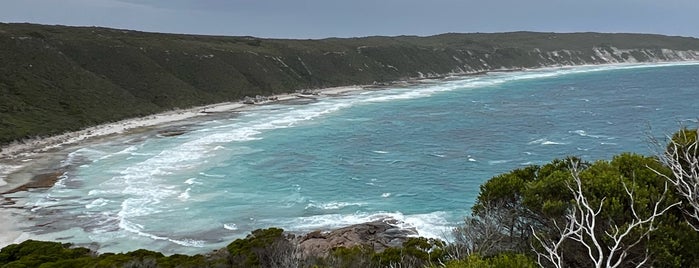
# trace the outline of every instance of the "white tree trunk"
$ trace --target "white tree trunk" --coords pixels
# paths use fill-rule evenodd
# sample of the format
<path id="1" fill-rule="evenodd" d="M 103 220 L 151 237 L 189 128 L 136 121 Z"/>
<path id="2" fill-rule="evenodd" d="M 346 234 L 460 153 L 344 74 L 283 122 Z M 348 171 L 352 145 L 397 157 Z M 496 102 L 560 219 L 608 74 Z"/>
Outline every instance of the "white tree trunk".
<path id="1" fill-rule="evenodd" d="M 567 241 L 573 241 L 587 248 L 587 256 L 597 268 L 607 267 L 612 268 L 628 265 L 624 261 L 630 250 L 639 244 L 644 239 L 648 238 L 651 232 L 655 230 L 654 221 L 669 209 L 680 204 L 679 202 L 666 206 L 662 205 L 668 190 L 668 186 L 666 182 L 664 191 L 660 198 L 652 204 L 653 210 L 649 215 L 644 217 L 638 214 L 635 205 L 635 198 L 633 187 L 629 188 L 622 180 L 624 188 L 630 200 L 630 209 L 633 219 L 630 223 L 620 226 L 615 224 L 608 230 L 603 231 L 609 243 L 603 242 L 603 237 L 598 237 L 600 233 L 595 229 L 602 227 L 597 224 L 598 217 L 602 210 L 605 198 L 601 200 L 597 206 L 591 204 L 583 191 L 577 163 L 572 163 L 571 172 L 574 184 L 567 187 L 574 196 L 574 203 L 565 217 L 566 223 L 562 229 L 555 221 L 554 225 L 558 231 L 556 240 L 534 232 L 535 239 L 540 243 L 540 247 L 532 246 L 537 255 L 537 263 L 543 267 L 549 264 L 558 268 L 564 266 L 564 255 L 560 247 Z M 646 249 L 646 257 L 640 262 L 634 266 L 639 268 L 648 262 L 648 255 Z M 643 233 L 637 237 L 629 237 L 633 230 L 639 230 Z"/>
<path id="2" fill-rule="evenodd" d="M 676 191 L 684 200 L 686 206 L 683 210 L 688 217 L 688 223 L 692 226 L 695 231 L 699 231 L 699 146 L 697 138 L 687 144 L 681 144 L 670 137 L 668 146 L 659 156 L 662 163 L 671 169 L 673 175 L 669 176 L 653 169 L 654 172 L 663 177 L 675 187 Z M 689 141 L 685 131 L 679 131 L 680 139 L 685 141 Z M 655 142 L 657 147 L 659 143 Z M 699 131 L 697 135 L 699 138 Z"/>

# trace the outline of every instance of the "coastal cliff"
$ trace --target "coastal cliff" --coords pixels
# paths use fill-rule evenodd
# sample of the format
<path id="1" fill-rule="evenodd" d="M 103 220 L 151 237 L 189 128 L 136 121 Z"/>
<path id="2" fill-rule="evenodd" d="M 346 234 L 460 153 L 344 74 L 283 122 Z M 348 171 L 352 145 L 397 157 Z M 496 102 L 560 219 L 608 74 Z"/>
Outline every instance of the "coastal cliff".
<path id="1" fill-rule="evenodd" d="M 175 109 L 242 99 L 246 96 L 269 95 L 304 89 L 352 85 L 366 85 L 406 79 L 482 73 L 488 71 L 593 64 L 680 61 L 699 60 L 699 39 L 656 35 L 634 34 L 573 33 L 567 34 L 523 32 L 487 34 L 446 34 L 427 37 L 406 36 L 392 37 L 334 38 L 318 40 L 292 40 L 149 33 L 105 28 L 52 26 L 28 24 L 0 24 L 0 97 L 0 145 L 24 138 L 57 134 L 93 125 Z"/>

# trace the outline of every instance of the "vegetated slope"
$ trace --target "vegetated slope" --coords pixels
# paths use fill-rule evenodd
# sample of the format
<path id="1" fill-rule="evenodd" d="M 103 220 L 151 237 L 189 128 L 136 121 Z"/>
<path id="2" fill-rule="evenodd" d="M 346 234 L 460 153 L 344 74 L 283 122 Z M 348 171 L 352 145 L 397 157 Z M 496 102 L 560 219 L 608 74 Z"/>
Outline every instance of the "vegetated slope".
<path id="1" fill-rule="evenodd" d="M 304 89 L 391 81 L 414 77 L 430 77 L 455 73 L 476 73 L 490 70 L 564 65 L 689 60 L 699 60 L 699 39 L 656 35 L 581 33 L 567 34 L 520 32 L 491 34 L 446 34 L 428 37 L 403 36 L 395 37 L 334 38 L 319 40 L 290 40 L 149 33 L 93 27 L 73 27 L 24 24 L 0 24 L 0 144 L 27 137 L 56 134 L 96 124 L 173 109 L 241 99 L 245 96 L 266 95 Z"/>

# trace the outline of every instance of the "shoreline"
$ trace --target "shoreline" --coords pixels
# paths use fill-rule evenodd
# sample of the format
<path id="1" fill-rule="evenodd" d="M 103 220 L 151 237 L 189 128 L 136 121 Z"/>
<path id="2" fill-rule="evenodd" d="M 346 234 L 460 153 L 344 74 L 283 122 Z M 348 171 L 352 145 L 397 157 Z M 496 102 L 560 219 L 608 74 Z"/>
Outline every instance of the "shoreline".
<path id="1" fill-rule="evenodd" d="M 16 208 L 8 208 L 3 205 L 2 210 L 0 213 L 0 222 L 3 222 L 0 226 L 0 248 L 3 248 L 9 245 L 23 242 L 29 238 L 29 234 L 21 230 L 26 227 L 24 223 L 20 221 L 21 217 L 15 214 L 21 213 L 20 209 Z"/>
<path id="2" fill-rule="evenodd" d="M 404 86 L 416 83 L 422 80 L 445 79 L 452 77 L 459 77 L 485 75 L 492 73 L 515 72 L 524 72 L 536 70 L 550 71 L 560 69 L 611 66 L 621 67 L 666 65 L 697 65 L 699 61 L 667 61 L 659 62 L 615 63 L 574 65 L 546 66 L 535 68 L 496 69 L 487 71 L 470 73 L 450 73 L 432 77 L 415 77 L 406 79 L 370 85 L 359 85 L 332 87 L 327 88 L 298 90 L 294 93 L 285 93 L 266 96 L 267 100 L 251 104 L 241 100 L 234 102 L 225 102 L 168 111 L 150 115 L 101 124 L 78 130 L 52 136 L 27 139 L 10 143 L 0 147 L 0 190 L 4 186 L 3 175 L 8 175 L 7 168 L 3 166 L 1 162 L 27 158 L 38 153 L 43 153 L 58 149 L 63 146 L 102 137 L 127 133 L 139 129 L 157 126 L 202 116 L 219 113 L 240 111 L 261 105 L 274 103 L 297 99 L 314 99 L 318 97 L 330 97 L 357 91 L 378 89 L 393 85 L 400 85 Z"/>
<path id="3" fill-rule="evenodd" d="M 59 150 L 63 147 L 110 136 L 123 134 L 151 127 L 155 127 L 198 117 L 203 117 L 223 113 L 243 111 L 257 106 L 304 98 L 330 97 L 357 91 L 366 90 L 367 86 L 345 86 L 311 90 L 312 94 L 294 93 L 287 93 L 268 96 L 266 100 L 252 104 L 247 104 L 243 101 L 219 103 L 169 111 L 142 117 L 132 118 L 98 125 L 79 130 L 52 136 L 29 139 L 21 142 L 14 142 L 0 147 L 0 194 L 7 193 L 10 183 L 5 180 L 8 176 L 26 167 L 33 156 Z"/>
<path id="4" fill-rule="evenodd" d="M 125 119 L 120 121 L 97 125 L 80 130 L 43 138 L 37 138 L 9 144 L 0 148 L 0 221 L 0 249 L 12 244 L 20 243 L 32 237 L 22 229 L 27 227 L 22 220 L 20 205 L 14 204 L 22 201 L 4 195 L 25 191 L 34 188 L 49 188 L 56 182 L 56 171 L 39 172 L 31 174 L 23 171 L 39 161 L 51 158 L 50 154 L 72 145 L 77 145 L 82 142 L 87 142 L 115 135 L 121 135 L 149 128 L 161 126 L 172 123 L 200 117 L 212 116 L 223 113 L 230 113 L 242 111 L 262 105 L 280 103 L 286 101 L 307 98 L 331 97 L 359 91 L 367 90 L 365 86 L 345 86 L 311 90 L 306 90 L 310 94 L 294 93 L 277 94 L 267 97 L 268 100 L 262 101 L 252 104 L 246 104 L 242 101 L 232 102 L 226 102 L 164 112 L 143 117 Z"/>
<path id="5" fill-rule="evenodd" d="M 30 156 L 36 153 L 47 152 L 68 145 L 94 138 L 126 133 L 135 129 L 151 127 L 216 113 L 233 112 L 248 109 L 255 106 L 302 98 L 308 94 L 300 93 L 285 93 L 268 96 L 267 100 L 248 105 L 243 101 L 218 103 L 184 109 L 173 110 L 141 117 L 131 118 L 89 127 L 79 130 L 52 136 L 28 139 L 23 141 L 15 141 L 0 148 L 0 160 L 10 160 Z M 353 86 L 334 87 L 312 90 L 314 96 L 333 96 L 367 89 L 367 85 Z"/>
<path id="6" fill-rule="evenodd" d="M 221 103 L 165 112 L 138 118 L 125 119 L 121 121 L 99 125 L 80 130 L 46 138 L 34 139 L 24 143 L 11 144 L 1 148 L 0 155 L 0 196 L 6 194 L 20 188 L 29 183 L 42 173 L 38 173 L 20 178 L 12 178 L 6 182 L 4 179 L 29 167 L 44 158 L 50 157 L 50 153 L 59 151 L 68 146 L 120 134 L 124 134 L 146 128 L 161 126 L 166 124 L 214 114 L 243 111 L 260 105 L 278 103 L 285 101 L 308 98 L 312 99 L 336 96 L 358 91 L 377 90 L 394 85 L 403 85 L 418 84 L 422 80 L 447 79 L 451 77 L 463 77 L 483 74 L 456 74 L 420 79 L 409 79 L 376 85 L 336 87 L 306 91 L 302 93 L 292 93 L 275 95 L 268 97 L 273 100 L 265 101 L 254 104 L 246 104 L 242 101 Z M 0 248 L 30 238 L 23 230 L 27 226 L 22 226 L 21 206 L 3 204 L 0 213 L 0 219 L 5 223 L 0 230 Z M 529 69 L 519 69 L 513 71 L 552 70 L 565 68 L 588 67 L 621 66 L 668 65 L 694 65 L 699 64 L 697 61 L 685 61 L 681 62 L 667 62 L 624 64 L 610 64 L 548 67 Z M 502 72 L 504 70 L 494 70 L 488 73 Z"/>

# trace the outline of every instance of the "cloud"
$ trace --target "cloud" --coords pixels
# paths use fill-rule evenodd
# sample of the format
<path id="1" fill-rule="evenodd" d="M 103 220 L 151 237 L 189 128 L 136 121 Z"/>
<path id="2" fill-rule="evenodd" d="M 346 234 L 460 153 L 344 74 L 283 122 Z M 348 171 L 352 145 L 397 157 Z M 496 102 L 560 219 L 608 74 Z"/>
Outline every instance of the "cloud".
<path id="1" fill-rule="evenodd" d="M 356 0 L 352 1 L 330 0 L 92 0 L 3 0 L 3 6 L 0 10 L 0 21 L 115 27 L 148 31 L 224 35 L 249 35 L 265 37 L 304 38 L 342 37 L 376 35 L 429 35 L 447 32 L 495 32 L 525 30 L 570 32 L 576 31 L 629 32 L 651 32 L 665 34 L 699 36 L 698 20 L 699 6 L 692 0 L 671 0 L 663 1 L 641 0 L 591 0 L 587 1 L 567 0 L 480 0 L 476 1 L 450 0 Z"/>

